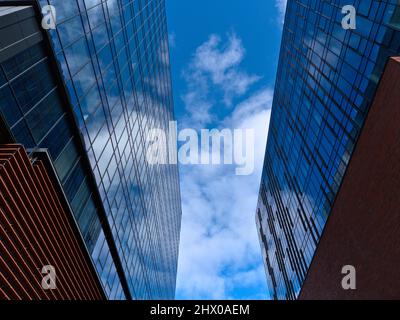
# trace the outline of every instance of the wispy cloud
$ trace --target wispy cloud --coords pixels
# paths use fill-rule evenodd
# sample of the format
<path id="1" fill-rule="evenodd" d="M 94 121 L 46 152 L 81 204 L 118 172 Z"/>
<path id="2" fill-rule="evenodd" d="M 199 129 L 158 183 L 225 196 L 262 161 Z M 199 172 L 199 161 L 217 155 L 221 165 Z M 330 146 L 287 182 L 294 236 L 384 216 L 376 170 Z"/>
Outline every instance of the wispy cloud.
<path id="1" fill-rule="evenodd" d="M 251 90 L 251 85 L 257 81 L 260 77 L 250 75 L 239 68 L 245 53 L 241 40 L 235 35 L 230 35 L 226 43 L 222 43 L 221 38 L 216 35 L 211 35 L 208 40 L 196 50 L 189 67 L 184 73 L 189 91 L 182 97 L 186 106 L 191 123 L 198 126 L 208 124 L 213 120 L 221 128 L 243 128 L 255 130 L 255 173 L 249 176 L 236 176 L 233 168 L 229 166 L 181 166 L 181 180 L 183 215 L 180 254 L 178 271 L 177 298 L 186 299 L 229 299 L 234 298 L 263 299 L 267 298 L 266 280 L 255 223 L 255 214 L 271 109 L 273 93 L 271 89 L 266 87 L 256 91 Z M 232 103 L 231 108 L 227 108 L 223 116 L 216 114 L 219 105 Z M 234 104 L 232 99 L 239 100 L 241 96 L 242 101 Z M 218 92 L 222 100 L 218 102 Z"/>
<path id="2" fill-rule="evenodd" d="M 231 107 L 234 98 L 240 97 L 246 93 L 252 84 L 260 80 L 259 76 L 249 74 L 241 69 L 240 65 L 244 58 L 245 54 L 245 50 L 240 39 L 233 33 L 228 36 L 226 43 L 222 43 L 221 37 L 214 34 L 210 35 L 208 40 L 197 48 L 187 69 L 183 71 L 183 75 L 186 80 L 188 87 L 182 98 L 192 121 L 204 125 L 214 120 L 211 109 L 216 101 L 214 100 L 220 98 L 215 96 L 216 89 L 222 92 L 222 101 L 225 106 Z M 213 88 L 212 93 L 209 88 Z"/>

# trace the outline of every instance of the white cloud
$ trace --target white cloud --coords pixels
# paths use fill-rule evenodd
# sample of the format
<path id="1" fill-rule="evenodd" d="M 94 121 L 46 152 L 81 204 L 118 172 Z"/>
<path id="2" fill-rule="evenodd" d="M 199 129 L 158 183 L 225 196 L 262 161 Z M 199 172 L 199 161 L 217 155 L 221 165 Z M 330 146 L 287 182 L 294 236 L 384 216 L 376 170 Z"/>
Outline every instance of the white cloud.
<path id="1" fill-rule="evenodd" d="M 233 169 L 228 167 L 181 167 L 183 214 L 180 254 L 178 273 L 177 298 L 198 299 L 226 299 L 235 298 L 234 292 L 249 289 L 254 291 L 254 295 L 247 298 L 267 298 L 265 271 L 262 263 L 261 252 L 255 224 L 255 214 L 267 135 L 272 97 L 272 90 L 266 89 L 253 96 L 236 109 L 231 117 L 226 119 L 224 123 L 237 128 L 254 128 L 256 132 L 256 155 L 255 174 L 248 176 L 236 176 Z M 260 102 L 261 97 L 266 97 L 264 103 Z"/>
<path id="2" fill-rule="evenodd" d="M 185 125 L 190 124 L 197 128 L 215 121 L 219 128 L 239 129 L 255 129 L 255 172 L 248 176 L 236 176 L 233 166 L 181 166 L 181 175 L 182 205 L 183 213 L 177 288 L 177 298 L 186 299 L 230 299 L 245 297 L 249 299 L 267 299 L 266 279 L 255 222 L 255 215 L 271 110 L 273 91 L 269 88 L 264 88 L 258 91 L 250 91 L 250 86 L 260 78 L 251 76 L 238 68 L 243 59 L 245 51 L 241 41 L 234 35 L 230 36 L 226 45 L 222 47 L 220 36 L 210 35 L 209 40 L 196 49 L 188 71 L 184 73 L 188 88 L 187 93 L 182 97 L 189 115 Z M 215 107 L 219 104 L 214 95 L 216 90 L 222 92 L 222 102 L 226 102 L 227 96 L 234 94 L 230 99 L 241 97 L 246 93 L 248 97 L 230 109 L 226 109 L 225 115 L 221 120 L 216 113 Z"/>
<path id="3" fill-rule="evenodd" d="M 198 125 L 203 126 L 215 120 L 215 116 L 212 115 L 212 108 L 218 97 L 214 97 L 210 92 L 212 87 L 214 93 L 216 89 L 222 91 L 222 102 L 227 106 L 231 106 L 234 99 L 242 96 L 247 93 L 250 87 L 261 78 L 256 75 L 251 75 L 240 69 L 240 65 L 246 53 L 241 40 L 234 34 L 229 35 L 226 43 L 222 43 L 220 35 L 211 34 L 209 39 L 197 48 L 187 69 L 182 72 L 187 84 L 187 91 L 181 96 L 184 102 L 189 115 L 187 121 L 191 125 Z"/>

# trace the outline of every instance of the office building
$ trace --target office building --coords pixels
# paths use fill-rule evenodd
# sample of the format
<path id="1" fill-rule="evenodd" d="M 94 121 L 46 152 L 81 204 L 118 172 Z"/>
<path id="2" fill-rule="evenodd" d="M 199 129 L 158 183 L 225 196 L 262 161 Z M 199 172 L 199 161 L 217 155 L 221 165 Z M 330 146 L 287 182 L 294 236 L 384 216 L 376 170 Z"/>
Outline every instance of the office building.
<path id="1" fill-rule="evenodd" d="M 390 59 L 381 80 L 378 89 L 350 161 L 339 192 L 332 208 L 331 214 L 302 288 L 299 299 L 338 299 L 397 300 L 400 296 L 400 278 L 398 273 L 400 265 L 400 217 L 398 210 L 400 203 L 399 191 L 400 185 L 400 170 L 399 161 L 400 145 L 399 141 L 400 133 L 400 57 Z"/>
<path id="2" fill-rule="evenodd" d="M 0 300 L 105 300 L 105 294 L 91 260 L 85 244 L 46 150 L 38 150 L 31 154 L 31 159 L 21 145 L 9 144 L 0 146 L 0 224 Z"/>
<path id="3" fill-rule="evenodd" d="M 351 158 L 369 111 L 389 57 L 400 55 L 400 7 L 397 1 L 377 1 L 367 0 L 346 2 L 342 1 L 288 0 L 276 82 L 272 114 L 256 218 L 271 299 L 297 299 L 300 293 L 329 218 Z M 343 29 L 342 21 L 345 16 L 341 9 L 348 4 L 354 5 L 356 12 L 356 29 Z"/>
<path id="4" fill-rule="evenodd" d="M 150 166 L 146 161 L 146 133 L 151 128 L 166 128 L 174 116 L 171 86 L 165 7 L 164 0 L 133 1 L 107 0 L 53 1 L 0 1 L 0 112 L 13 143 L 21 144 L 29 153 L 39 148 L 47 150 L 105 293 L 107 299 L 173 299 L 175 291 L 181 212 L 178 170 L 176 165 Z M 56 9 L 55 29 L 44 29 L 48 18 L 48 5 Z"/>

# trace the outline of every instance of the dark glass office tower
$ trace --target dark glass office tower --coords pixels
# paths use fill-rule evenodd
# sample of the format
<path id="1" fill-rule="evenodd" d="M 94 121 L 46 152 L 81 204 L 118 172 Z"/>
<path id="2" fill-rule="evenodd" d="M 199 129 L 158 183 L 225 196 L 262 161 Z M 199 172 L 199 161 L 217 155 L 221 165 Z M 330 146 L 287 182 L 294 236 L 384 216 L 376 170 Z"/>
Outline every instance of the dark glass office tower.
<path id="1" fill-rule="evenodd" d="M 146 135 L 150 128 L 166 129 L 170 120 L 174 118 L 171 88 L 168 41 L 164 0 L 52 0 L 48 1 L 0 1 L 0 30 L 1 36 L 0 59 L 0 111 L 15 141 L 28 149 L 47 148 L 105 291 L 108 299 L 174 299 L 175 290 L 181 213 L 177 165 L 150 166 L 146 160 Z M 56 30 L 41 29 L 41 8 L 52 4 L 56 10 Z"/>
<path id="2" fill-rule="evenodd" d="M 269 135 L 256 217 L 271 298 L 278 299 L 297 299 L 322 234 L 365 119 L 374 97 L 379 82 L 389 57 L 400 54 L 400 7 L 397 0 L 379 1 L 367 0 L 351 1 L 288 0 Z M 356 30 L 344 30 L 341 23 L 344 16 L 341 9 L 348 4 L 354 5 L 357 12 Z"/>

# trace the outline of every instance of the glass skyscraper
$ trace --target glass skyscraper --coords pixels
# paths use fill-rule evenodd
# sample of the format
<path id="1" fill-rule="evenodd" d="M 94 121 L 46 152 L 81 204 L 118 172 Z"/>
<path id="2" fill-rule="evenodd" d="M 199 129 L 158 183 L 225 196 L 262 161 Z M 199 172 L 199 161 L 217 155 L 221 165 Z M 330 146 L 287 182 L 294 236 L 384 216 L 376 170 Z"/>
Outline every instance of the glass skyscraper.
<path id="1" fill-rule="evenodd" d="M 108 299 L 174 299 L 175 292 L 181 213 L 178 169 L 176 165 L 149 165 L 146 160 L 146 139 L 148 130 L 154 128 L 167 130 L 169 122 L 174 119 L 169 59 L 168 38 L 164 0 L 42 0 L 38 1 L 0 1 L 0 29 L 2 42 L 0 48 L 0 113 L 17 143 L 29 149 L 44 148 L 48 149 L 56 170 Z M 51 4 L 56 10 L 56 29 L 44 31 L 41 27 L 41 8 Z"/>
<path id="2" fill-rule="evenodd" d="M 288 0 L 274 97 L 273 108 L 256 217 L 271 299 L 297 299 L 322 234 L 345 172 L 388 58 L 400 54 L 400 3 L 396 0 L 377 1 L 371 0 L 331 1 L 313 0 Z M 342 26 L 342 8 L 346 5 L 353 5 L 357 11 L 356 30 L 345 30 Z"/>

